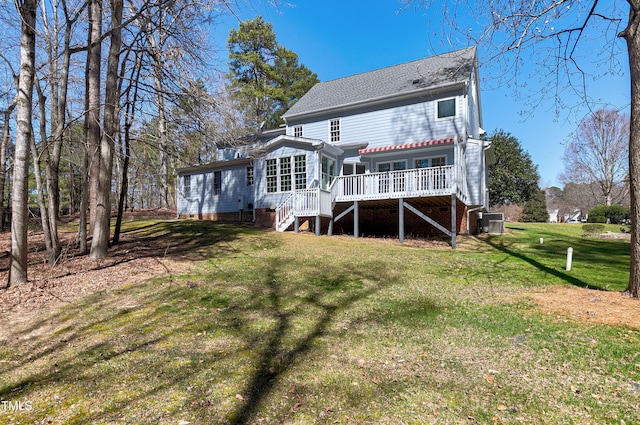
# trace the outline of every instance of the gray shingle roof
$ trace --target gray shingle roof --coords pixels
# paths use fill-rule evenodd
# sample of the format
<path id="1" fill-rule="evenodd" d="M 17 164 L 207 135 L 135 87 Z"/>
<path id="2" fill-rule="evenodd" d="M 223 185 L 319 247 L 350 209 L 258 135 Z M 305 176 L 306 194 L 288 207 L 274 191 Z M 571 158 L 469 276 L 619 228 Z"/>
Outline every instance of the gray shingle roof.
<path id="1" fill-rule="evenodd" d="M 284 114 L 283 118 L 288 118 L 369 101 L 382 98 L 404 95 L 434 87 L 462 82 L 468 79 L 475 62 L 476 48 L 471 47 L 465 49 L 438 55 L 351 76 L 316 84 L 295 104 Z"/>

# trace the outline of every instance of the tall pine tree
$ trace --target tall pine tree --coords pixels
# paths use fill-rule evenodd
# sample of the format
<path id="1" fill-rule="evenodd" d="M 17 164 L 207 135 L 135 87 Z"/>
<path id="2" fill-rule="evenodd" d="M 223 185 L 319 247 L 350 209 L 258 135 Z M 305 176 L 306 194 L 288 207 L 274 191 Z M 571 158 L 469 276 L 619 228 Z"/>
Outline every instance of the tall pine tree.
<path id="1" fill-rule="evenodd" d="M 264 21 L 261 16 L 241 23 L 239 29 L 230 31 L 228 46 L 230 61 L 228 79 L 233 98 L 238 102 L 245 113 L 245 124 L 250 130 L 276 128 L 282 123 L 280 116 L 314 85 L 319 81 L 316 74 L 311 72 L 306 66 L 299 64 L 297 54 L 278 44 L 271 24 Z"/>

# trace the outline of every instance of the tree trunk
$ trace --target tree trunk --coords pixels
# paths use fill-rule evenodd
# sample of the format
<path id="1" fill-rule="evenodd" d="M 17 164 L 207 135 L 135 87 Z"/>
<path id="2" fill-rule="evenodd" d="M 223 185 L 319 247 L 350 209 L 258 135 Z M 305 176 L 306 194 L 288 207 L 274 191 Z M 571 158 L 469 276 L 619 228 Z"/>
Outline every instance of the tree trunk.
<path id="1" fill-rule="evenodd" d="M 4 111 L 4 125 L 2 139 L 0 142 L 0 230 L 4 230 L 4 226 L 6 217 L 5 200 L 5 190 L 7 166 L 7 148 L 10 142 L 9 121 L 12 113 L 16 105 L 17 97 L 8 108 Z"/>
<path id="2" fill-rule="evenodd" d="M 37 0 L 24 0 L 17 3 L 22 21 L 20 49 L 20 77 L 18 87 L 17 110 L 17 126 L 13 172 L 12 210 L 11 249 L 10 285 L 17 285 L 27 281 L 27 259 L 28 247 L 27 240 L 28 218 L 28 168 L 29 146 L 32 135 L 32 115 L 33 91 L 35 68 L 35 32 Z"/>
<path id="3" fill-rule="evenodd" d="M 118 76 L 120 52 L 122 44 L 121 39 L 121 25 L 123 10 L 123 0 L 111 0 L 111 25 L 110 46 L 107 63 L 105 93 L 104 122 L 104 133 L 100 145 L 100 163 L 96 211 L 90 255 L 92 259 L 97 260 L 107 257 L 109 244 L 111 203 L 110 202 L 114 148 L 118 130 L 118 117 L 119 93 Z"/>
<path id="4" fill-rule="evenodd" d="M 48 213 L 47 207 L 44 196 L 40 156 L 37 150 L 34 137 L 31 137 L 30 146 L 33 162 L 33 171 L 35 178 L 37 199 L 40 212 L 41 223 L 44 236 L 46 250 L 48 258 L 47 260 L 49 264 L 54 264 L 57 259 L 59 252 L 55 252 L 53 242 L 51 231 L 49 224 Z M 35 85 L 38 96 L 38 104 L 41 117 L 39 121 L 40 125 L 39 132 L 43 149 L 47 150 L 46 105 L 46 99 L 41 89 L 39 80 L 36 80 Z"/>
<path id="5" fill-rule="evenodd" d="M 629 152 L 629 169 L 631 220 L 631 237 L 630 246 L 631 250 L 629 282 L 625 292 L 635 298 L 640 298 L 640 26 L 640 1 L 634 0 L 629 2 L 631 8 L 629 16 L 629 22 L 627 27 L 621 35 L 627 42 L 630 69 L 631 85 L 631 110 Z"/>
<path id="6" fill-rule="evenodd" d="M 97 198 L 100 169 L 100 133 L 101 129 L 100 118 L 100 111 L 101 95 L 100 91 L 101 77 L 100 73 L 101 63 L 102 9 L 102 0 L 89 0 L 89 20 L 90 24 L 89 37 L 89 45 L 87 55 L 87 87 L 86 136 L 89 161 L 89 220 L 91 228 L 93 229 L 98 202 Z"/>

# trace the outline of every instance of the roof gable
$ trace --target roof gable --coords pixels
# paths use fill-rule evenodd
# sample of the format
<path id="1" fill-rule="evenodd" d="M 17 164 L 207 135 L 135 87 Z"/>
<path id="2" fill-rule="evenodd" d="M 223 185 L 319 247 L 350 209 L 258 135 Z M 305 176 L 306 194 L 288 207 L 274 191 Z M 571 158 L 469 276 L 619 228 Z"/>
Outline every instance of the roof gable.
<path id="1" fill-rule="evenodd" d="M 317 84 L 313 87 L 282 116 L 286 119 L 297 116 L 362 104 L 386 98 L 394 98 L 467 81 L 475 65 L 476 57 L 476 47 L 468 48 L 380 69 Z"/>

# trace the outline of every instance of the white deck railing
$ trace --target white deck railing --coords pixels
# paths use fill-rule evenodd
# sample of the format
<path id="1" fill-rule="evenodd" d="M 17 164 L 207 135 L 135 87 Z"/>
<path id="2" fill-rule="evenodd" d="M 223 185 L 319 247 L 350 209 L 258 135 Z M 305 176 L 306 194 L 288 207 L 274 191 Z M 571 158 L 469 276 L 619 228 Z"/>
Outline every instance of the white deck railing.
<path id="1" fill-rule="evenodd" d="M 335 202 L 341 202 L 359 200 L 394 199 L 406 197 L 433 196 L 442 196 L 456 193 L 457 187 L 454 171 L 454 166 L 435 167 L 406 170 L 336 177 L 332 187 Z"/>
<path id="2" fill-rule="evenodd" d="M 465 167 L 443 166 L 426 168 L 355 175 L 335 177 L 329 191 L 317 188 L 311 189 L 295 190 L 276 210 L 276 227 L 277 231 L 283 231 L 292 223 L 296 216 L 331 216 L 334 202 L 342 202 L 437 196 L 444 196 L 454 194 L 465 203 L 467 198 Z"/>

